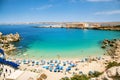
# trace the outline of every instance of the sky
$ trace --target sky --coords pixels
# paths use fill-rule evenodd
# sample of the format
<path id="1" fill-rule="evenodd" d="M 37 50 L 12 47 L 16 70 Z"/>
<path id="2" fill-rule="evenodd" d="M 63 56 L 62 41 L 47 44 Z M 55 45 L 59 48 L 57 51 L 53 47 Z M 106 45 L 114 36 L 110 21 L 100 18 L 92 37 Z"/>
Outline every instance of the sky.
<path id="1" fill-rule="evenodd" d="M 0 0 L 0 23 L 6 23 L 23 22 L 105 22 L 120 21 L 120 0 Z"/>

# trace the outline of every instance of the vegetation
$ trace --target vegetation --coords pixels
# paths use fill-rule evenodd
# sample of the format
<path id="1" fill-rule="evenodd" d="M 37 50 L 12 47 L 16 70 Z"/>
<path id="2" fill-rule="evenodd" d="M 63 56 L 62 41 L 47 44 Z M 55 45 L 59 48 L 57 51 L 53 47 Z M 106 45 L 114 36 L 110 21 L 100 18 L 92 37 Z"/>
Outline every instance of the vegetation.
<path id="1" fill-rule="evenodd" d="M 43 73 L 44 74 L 41 74 L 40 78 L 45 79 L 47 79 L 47 75 Z"/>
<path id="2" fill-rule="evenodd" d="M 120 27 L 120 25 L 116 25 L 115 27 Z"/>
<path id="3" fill-rule="evenodd" d="M 38 80 L 46 80 L 47 79 L 47 75 L 43 73 L 44 74 L 41 74 L 39 78 L 36 79 Z"/>
<path id="4" fill-rule="evenodd" d="M 89 74 L 89 77 L 93 78 L 94 77 L 98 77 L 103 73 L 101 72 L 96 71 L 92 74 Z"/>
<path id="5" fill-rule="evenodd" d="M 117 75 L 111 78 L 114 80 L 120 80 L 120 76 L 119 75 Z"/>
<path id="6" fill-rule="evenodd" d="M 67 77 L 63 77 L 65 78 L 59 79 L 62 80 L 71 80 Z"/>
<path id="7" fill-rule="evenodd" d="M 66 77 L 59 80 L 89 80 L 89 77 L 86 75 L 74 75 L 74 76 L 70 78 Z"/>
<path id="8" fill-rule="evenodd" d="M 108 69 L 115 66 L 120 66 L 120 63 L 118 63 L 114 61 L 113 62 L 109 62 L 107 66 L 105 67 Z"/>
<path id="9" fill-rule="evenodd" d="M 85 75 L 73 75 L 75 76 L 71 77 L 71 80 L 89 80 L 89 78 Z"/>

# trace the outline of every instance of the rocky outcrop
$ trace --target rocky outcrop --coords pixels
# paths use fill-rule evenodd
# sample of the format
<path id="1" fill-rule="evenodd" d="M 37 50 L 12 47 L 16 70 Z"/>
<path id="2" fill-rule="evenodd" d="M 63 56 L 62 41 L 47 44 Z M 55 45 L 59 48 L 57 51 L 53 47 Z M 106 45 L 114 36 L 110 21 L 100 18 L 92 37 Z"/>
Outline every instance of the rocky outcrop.
<path id="1" fill-rule="evenodd" d="M 120 31 L 120 26 L 101 26 L 99 27 L 95 27 L 92 29 L 103 30 L 113 30 Z"/>
<path id="2" fill-rule="evenodd" d="M 120 78 L 120 66 L 116 67 L 113 67 L 105 71 L 102 75 L 95 79 L 98 80 L 119 80 Z"/>
<path id="3" fill-rule="evenodd" d="M 102 48 L 106 49 L 107 54 L 114 58 L 116 57 L 120 58 L 120 40 L 118 39 L 114 39 L 112 40 L 104 40 L 102 43 Z"/>
<path id="4" fill-rule="evenodd" d="M 0 48 L 4 50 L 6 52 L 4 53 L 9 53 L 11 51 L 15 50 L 17 48 L 12 44 L 10 43 L 18 41 L 20 40 L 20 35 L 18 33 L 14 34 L 10 33 L 12 34 L 4 35 L 2 35 L 1 31 L 0 33 Z"/>
<path id="5" fill-rule="evenodd" d="M 3 43 L 8 43 L 18 41 L 20 40 L 20 35 L 18 33 L 14 34 L 10 33 L 12 34 L 5 35 L 1 35 L 0 42 Z"/>

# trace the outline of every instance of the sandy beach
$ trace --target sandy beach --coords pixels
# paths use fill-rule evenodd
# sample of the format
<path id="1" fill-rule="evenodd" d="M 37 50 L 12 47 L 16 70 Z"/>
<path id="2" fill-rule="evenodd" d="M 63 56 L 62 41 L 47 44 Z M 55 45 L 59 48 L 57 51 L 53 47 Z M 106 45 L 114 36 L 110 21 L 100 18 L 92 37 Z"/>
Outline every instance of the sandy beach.
<path id="1" fill-rule="evenodd" d="M 16 59 L 8 58 L 8 60 L 10 60 L 19 64 L 20 64 L 19 70 L 24 71 L 28 71 L 36 73 L 40 75 L 43 73 L 47 75 L 47 79 L 45 80 L 58 80 L 64 77 L 71 77 L 76 74 L 84 74 L 89 75 L 87 74 L 91 71 L 97 71 L 102 72 L 106 69 L 105 67 L 105 63 L 108 62 L 112 61 L 113 60 L 109 57 L 111 56 L 104 56 L 100 57 L 92 57 L 80 59 L 68 59 L 64 60 L 66 59 L 62 60 L 34 60 L 30 59 L 32 60 L 24 59 Z M 58 64 L 60 65 L 58 66 L 60 66 L 64 69 L 62 69 L 59 71 L 55 71 L 55 69 Z M 70 70 L 68 70 L 66 69 L 70 66 L 71 66 Z M 9 68 L 8 66 L 4 66 L 7 67 L 8 70 Z M 52 70 L 51 72 L 50 68 L 51 66 Z M 9 76 L 8 74 L 6 77 Z M 73 64 L 75 65 L 70 65 Z"/>

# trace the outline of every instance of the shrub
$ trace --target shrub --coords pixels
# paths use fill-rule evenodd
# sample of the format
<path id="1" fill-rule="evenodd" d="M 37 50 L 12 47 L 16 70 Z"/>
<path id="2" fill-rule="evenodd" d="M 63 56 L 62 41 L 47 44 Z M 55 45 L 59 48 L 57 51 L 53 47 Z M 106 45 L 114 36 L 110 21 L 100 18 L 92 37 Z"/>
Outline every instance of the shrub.
<path id="1" fill-rule="evenodd" d="M 71 77 L 71 80 L 88 80 L 90 79 L 86 76 L 88 75 L 73 75 L 75 76 Z"/>
<path id="2" fill-rule="evenodd" d="M 63 77 L 65 78 L 59 79 L 62 80 L 71 80 L 67 77 Z"/>
<path id="3" fill-rule="evenodd" d="M 98 77 L 103 73 L 101 72 L 96 71 L 92 74 L 89 74 L 90 77 Z"/>
<path id="4" fill-rule="evenodd" d="M 89 77 L 86 75 L 74 75 L 73 77 L 69 78 L 68 77 L 60 79 L 61 80 L 89 80 Z"/>
<path id="5" fill-rule="evenodd" d="M 120 76 L 119 75 L 117 75 L 111 78 L 114 80 L 120 80 Z"/>
<path id="6" fill-rule="evenodd" d="M 45 79 L 47 78 L 47 75 L 43 73 L 44 74 L 41 74 L 40 78 Z"/>
<path id="7" fill-rule="evenodd" d="M 107 66 L 105 67 L 108 69 L 115 66 L 120 66 L 120 63 L 118 63 L 114 61 L 113 62 L 109 62 Z"/>

